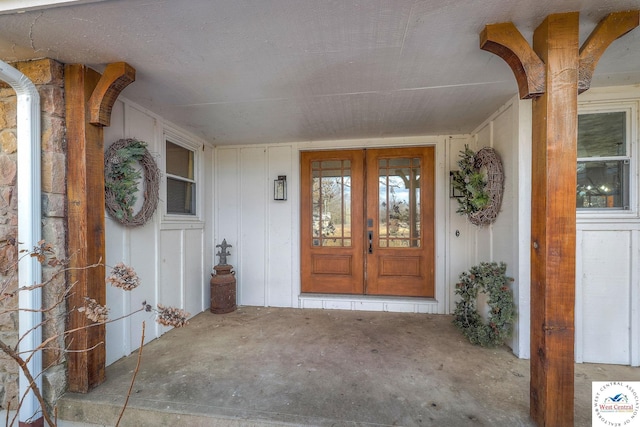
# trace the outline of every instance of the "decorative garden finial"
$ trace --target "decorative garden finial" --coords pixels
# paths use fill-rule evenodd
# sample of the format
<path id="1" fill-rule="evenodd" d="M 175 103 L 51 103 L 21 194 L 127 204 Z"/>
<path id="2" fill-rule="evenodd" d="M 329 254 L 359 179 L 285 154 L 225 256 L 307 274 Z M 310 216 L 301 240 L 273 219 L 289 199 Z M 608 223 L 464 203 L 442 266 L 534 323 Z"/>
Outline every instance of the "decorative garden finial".
<path id="1" fill-rule="evenodd" d="M 224 238 L 222 244 L 216 245 L 216 248 L 219 247 L 221 248 L 220 252 L 219 250 L 216 255 L 220 257 L 218 266 L 219 265 L 227 265 L 227 259 L 226 257 L 231 253 L 227 252 L 227 248 L 229 248 L 233 246 L 228 244 Z"/>

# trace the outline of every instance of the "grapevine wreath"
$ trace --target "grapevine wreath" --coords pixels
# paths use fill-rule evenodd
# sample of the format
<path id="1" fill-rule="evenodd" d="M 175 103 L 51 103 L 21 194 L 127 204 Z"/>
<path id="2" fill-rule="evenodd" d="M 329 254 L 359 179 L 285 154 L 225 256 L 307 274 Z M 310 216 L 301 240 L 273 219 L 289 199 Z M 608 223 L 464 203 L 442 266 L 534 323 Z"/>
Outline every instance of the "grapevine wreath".
<path id="1" fill-rule="evenodd" d="M 473 225 L 487 225 L 494 222 L 500 210 L 504 186 L 504 176 L 503 167 L 500 157 L 493 148 L 485 147 L 475 153 L 465 145 L 465 150 L 461 152 L 458 164 L 460 170 L 452 174 L 454 189 L 462 195 L 458 198 L 459 206 L 457 212 L 467 216 Z"/>
<path id="2" fill-rule="evenodd" d="M 484 347 L 493 347 L 503 344 L 504 340 L 510 337 L 512 324 L 515 313 L 512 294 L 508 284 L 514 280 L 505 275 L 506 269 L 506 263 L 484 262 L 460 274 L 460 282 L 456 285 L 455 294 L 462 298 L 457 302 L 454 314 L 454 323 L 469 340 L 473 344 L 480 345 Z M 489 317 L 486 325 L 477 309 L 477 299 L 479 291 L 488 294 Z"/>
<path id="3" fill-rule="evenodd" d="M 118 140 L 109 146 L 105 153 L 105 199 L 107 213 L 122 224 L 129 226 L 139 226 L 144 224 L 151 218 L 157 206 L 159 197 L 159 170 L 154 159 L 147 149 L 147 143 L 131 138 Z M 133 208 L 137 199 L 136 194 L 139 190 L 138 186 L 139 180 L 142 176 L 141 171 L 144 177 L 143 194 L 144 201 L 141 209 L 134 215 Z M 141 164 L 142 170 L 138 170 L 133 166 L 137 163 Z"/>

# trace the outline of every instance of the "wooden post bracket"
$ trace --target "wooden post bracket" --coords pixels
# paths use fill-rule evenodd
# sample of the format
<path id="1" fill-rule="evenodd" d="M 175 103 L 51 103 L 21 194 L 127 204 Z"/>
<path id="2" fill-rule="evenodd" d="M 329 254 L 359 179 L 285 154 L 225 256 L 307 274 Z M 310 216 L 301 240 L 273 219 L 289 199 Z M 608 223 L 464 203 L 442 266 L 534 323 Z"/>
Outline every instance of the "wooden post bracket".
<path id="1" fill-rule="evenodd" d="M 89 100 L 90 124 L 101 126 L 110 126 L 110 121 L 112 108 L 120 93 L 131 83 L 135 80 L 135 69 L 125 62 L 117 62 L 108 64 Z"/>
<path id="2" fill-rule="evenodd" d="M 545 67 L 543 62 L 533 50 L 513 23 L 505 23 L 486 25 L 480 36 L 480 48 L 495 54 L 503 59 L 512 69 L 518 84 L 520 99 L 528 99 L 541 95 L 545 90 Z"/>
<path id="3" fill-rule="evenodd" d="M 580 94 L 590 88 L 591 80 L 599 59 L 612 42 L 632 30 L 640 24 L 640 11 L 636 10 L 634 11 L 618 12 L 610 14 L 602 20 L 601 20 L 580 49 L 580 57 L 578 89 Z"/>
<path id="4" fill-rule="evenodd" d="M 526 99 L 537 97 L 545 92 L 545 71 L 544 64 L 512 22 L 503 23 L 486 25 L 480 36 L 480 48 L 501 57 L 511 68 L 518 84 L 520 99 Z M 589 89 L 594 71 L 601 56 L 611 43 L 636 27 L 640 24 L 640 10 L 613 12 L 601 20 L 580 49 L 580 59 L 578 89 L 580 94 Z"/>

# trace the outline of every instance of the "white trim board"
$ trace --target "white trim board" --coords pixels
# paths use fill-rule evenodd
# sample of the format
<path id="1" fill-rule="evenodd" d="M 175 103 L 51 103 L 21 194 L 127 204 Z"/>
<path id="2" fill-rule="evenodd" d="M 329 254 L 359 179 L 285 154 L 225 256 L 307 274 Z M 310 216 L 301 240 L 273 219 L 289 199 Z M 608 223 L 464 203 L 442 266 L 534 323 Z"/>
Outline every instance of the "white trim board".
<path id="1" fill-rule="evenodd" d="M 301 294 L 298 298 L 298 308 L 309 309 L 335 309 L 340 310 L 363 311 L 401 312 L 406 313 L 439 314 L 440 312 L 439 308 L 441 304 L 436 299 L 422 298 L 386 297 L 375 296 L 308 294 Z"/>

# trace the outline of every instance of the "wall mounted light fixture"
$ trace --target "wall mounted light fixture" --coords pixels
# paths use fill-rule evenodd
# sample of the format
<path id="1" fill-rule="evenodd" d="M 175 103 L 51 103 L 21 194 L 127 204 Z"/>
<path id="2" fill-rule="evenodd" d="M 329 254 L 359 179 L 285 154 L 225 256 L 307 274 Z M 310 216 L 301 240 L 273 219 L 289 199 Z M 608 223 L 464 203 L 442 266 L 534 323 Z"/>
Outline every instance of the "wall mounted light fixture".
<path id="1" fill-rule="evenodd" d="M 286 175 L 279 175 L 277 179 L 274 182 L 274 200 L 278 200 L 282 201 L 287 200 L 287 186 Z"/>
<path id="2" fill-rule="evenodd" d="M 459 190 L 455 188 L 454 183 L 454 176 L 460 172 L 461 171 L 450 171 L 450 198 L 458 198 L 463 197 L 463 193 Z"/>

